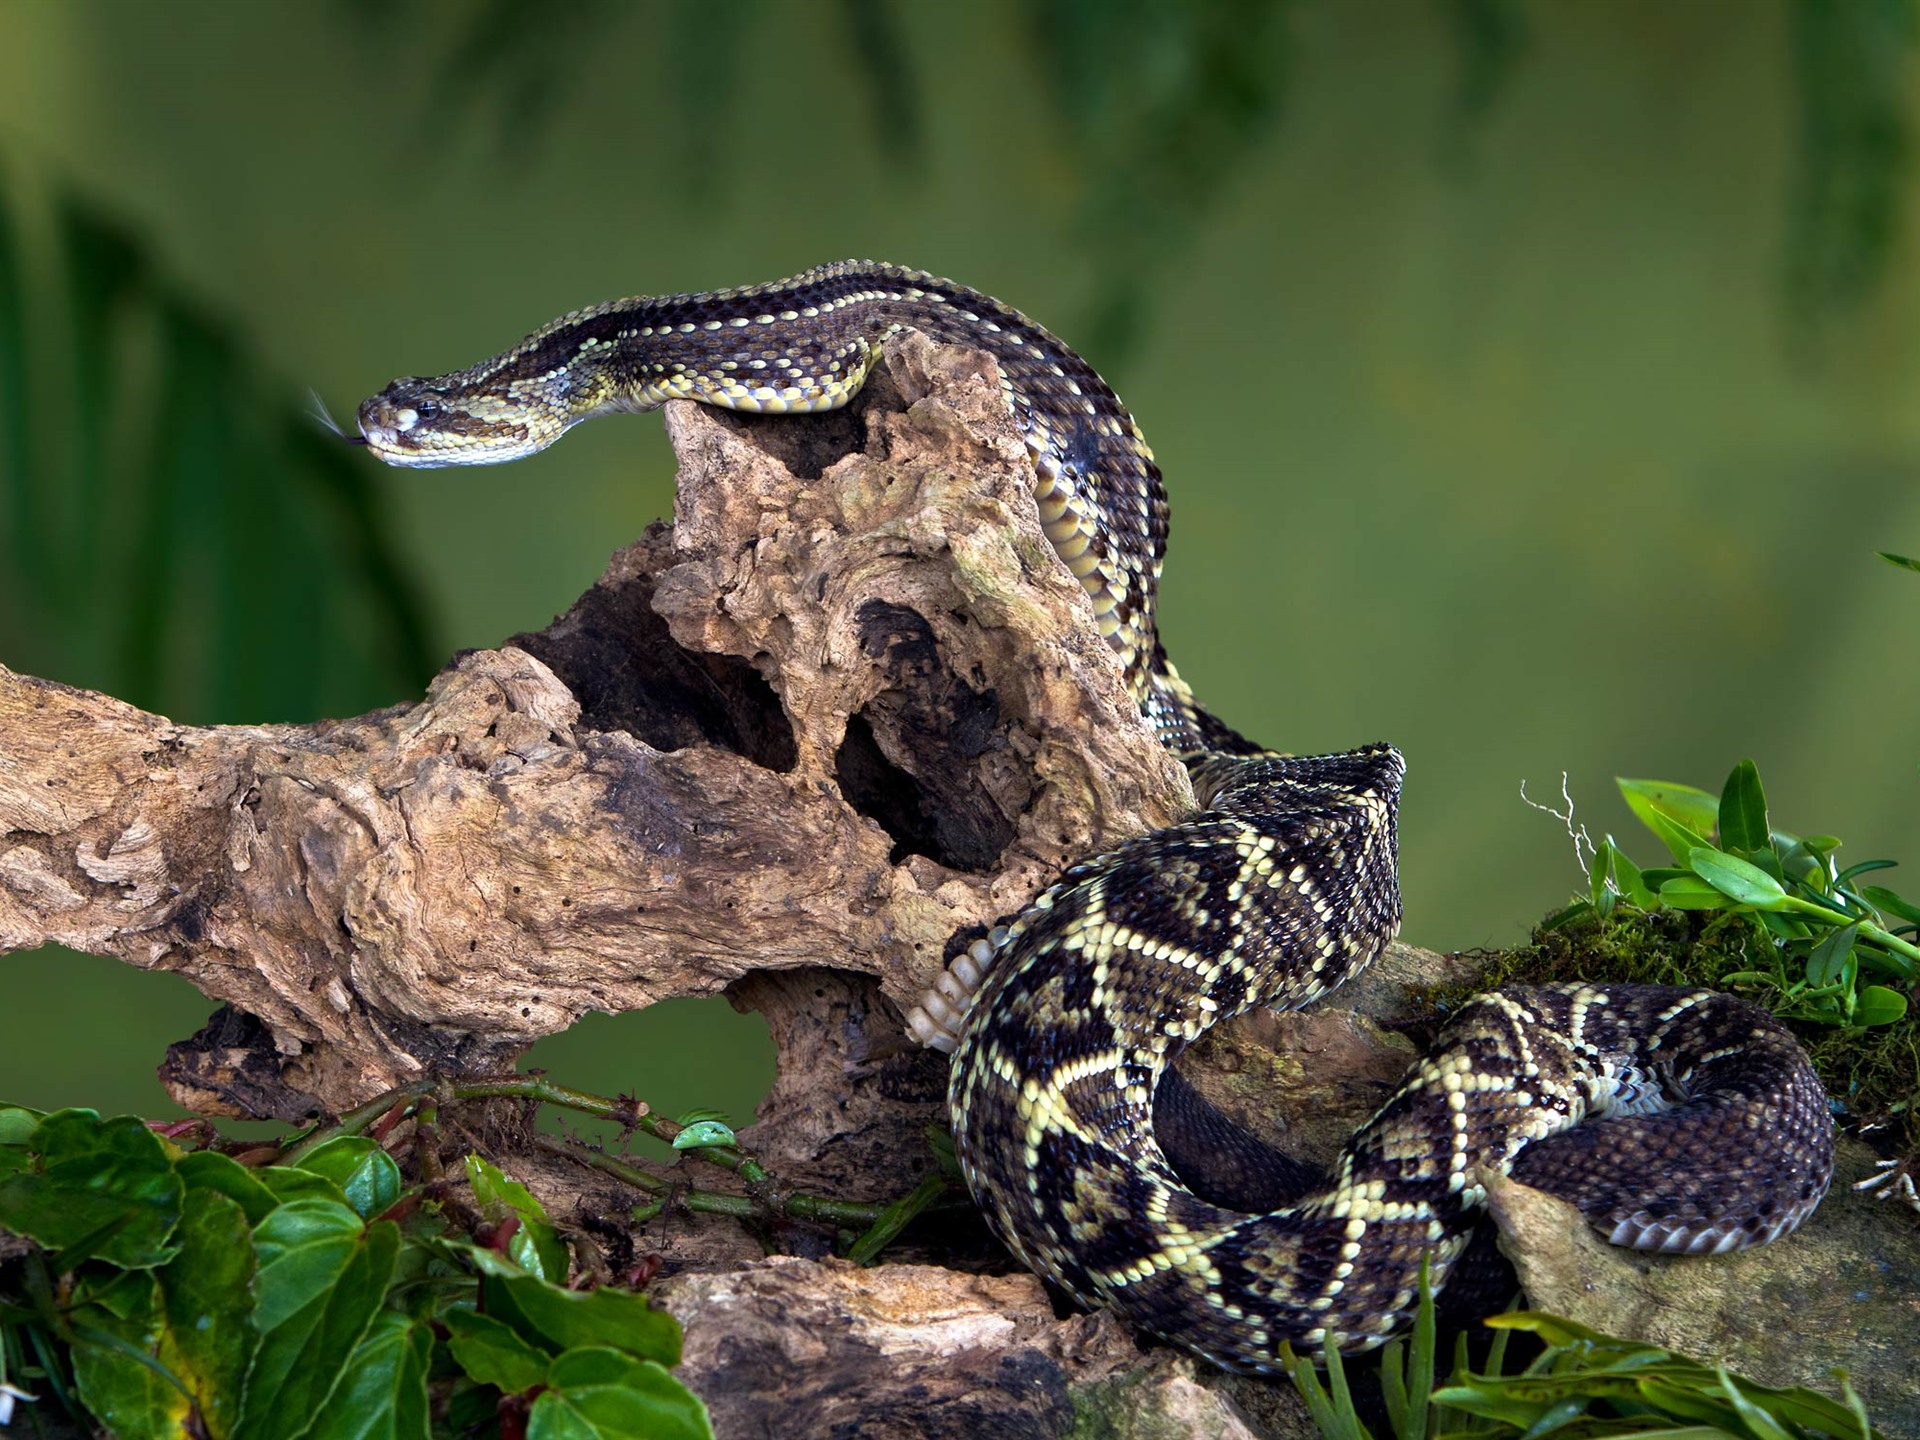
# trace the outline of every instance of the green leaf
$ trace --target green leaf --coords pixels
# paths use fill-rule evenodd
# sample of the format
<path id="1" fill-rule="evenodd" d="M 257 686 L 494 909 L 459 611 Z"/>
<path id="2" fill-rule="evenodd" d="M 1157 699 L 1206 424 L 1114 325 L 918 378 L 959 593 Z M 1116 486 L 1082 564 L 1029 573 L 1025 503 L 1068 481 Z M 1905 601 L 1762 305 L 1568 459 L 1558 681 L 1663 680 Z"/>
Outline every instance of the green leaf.
<path id="1" fill-rule="evenodd" d="M 16 1106 L 0 1106 L 0 1146 L 24 1146 L 44 1116 L 44 1112 Z"/>
<path id="2" fill-rule="evenodd" d="M 1835 887 L 1843 887 L 1859 875 L 1885 869 L 1897 868 L 1897 862 L 1886 860 L 1866 860 L 1847 867 L 1834 877 Z"/>
<path id="3" fill-rule="evenodd" d="M 471 1379 L 510 1394 L 524 1392 L 545 1383 L 551 1355 L 529 1343 L 505 1323 L 464 1307 L 453 1307 L 440 1317 L 449 1331 L 449 1348 L 453 1357 Z"/>
<path id="4" fill-rule="evenodd" d="M 314 1172 L 294 1167 L 268 1166 L 252 1172 L 260 1183 L 283 1205 L 297 1201 L 322 1201 L 352 1208 L 343 1190 L 332 1179 Z"/>
<path id="5" fill-rule="evenodd" d="M 0 174 L 0 213 L 21 192 L 46 219 L 42 244 L 13 246 L 11 215 L 0 214 L 0 506 L 0 654 L 20 670 L 54 674 L 187 720 L 284 719 L 363 710 L 414 690 L 435 667 L 414 585 L 391 539 L 392 515 L 364 453 L 315 431 L 292 388 L 279 384 L 262 356 L 241 348 L 235 327 L 165 275 L 146 240 L 94 206 L 16 165 Z M 273 645 L 288 634 L 305 637 L 307 646 Z"/>
<path id="6" fill-rule="evenodd" d="M 876 1263 L 881 1252 L 915 1219 L 948 1190 L 948 1180 L 936 1172 L 924 1177 L 912 1191 L 887 1205 L 871 1227 L 847 1249 L 846 1258 L 856 1265 L 868 1266 Z"/>
<path id="7" fill-rule="evenodd" d="M 352 1209 L 333 1201 L 304 1199 L 285 1204 L 263 1220 L 253 1237 L 257 1256 L 255 1324 L 262 1338 L 246 1391 L 244 1415 L 236 1433 L 247 1440 L 293 1440 L 305 1427 L 288 1430 L 289 1417 L 317 1417 L 380 1307 L 395 1266 L 400 1242 L 399 1229 L 389 1221 L 365 1225 Z"/>
<path id="8" fill-rule="evenodd" d="M 1846 1027 L 1851 1023 L 1841 1009 L 1835 996 L 1830 995 L 1822 998 L 1777 1004 L 1771 1007 L 1780 1018 L 1812 1024 Z"/>
<path id="9" fill-rule="evenodd" d="M 103 1121 L 94 1110 L 69 1109 L 49 1114 L 36 1126 L 27 1145 L 30 1164 L 0 1179 L 0 1225 L 55 1251 L 62 1269 L 94 1257 L 129 1269 L 163 1264 L 176 1251 L 170 1239 L 179 1219 L 184 1189 L 159 1138 L 139 1119 L 129 1116 Z"/>
<path id="10" fill-rule="evenodd" d="M 1757 917 L 1768 933 L 1778 939 L 1790 941 L 1808 937 L 1812 932 L 1807 922 L 1796 916 L 1782 912 L 1760 911 Z"/>
<path id="11" fill-rule="evenodd" d="M 523 1220 L 548 1222 L 549 1218 L 543 1206 L 523 1184 L 508 1177 L 504 1172 L 480 1155 L 469 1153 L 465 1158 L 465 1166 L 476 1202 L 488 1220 L 499 1221 L 509 1212 L 519 1215 Z"/>
<path id="12" fill-rule="evenodd" d="M 1638 1345 L 1638 1342 L 1617 1342 L 1600 1332 L 1576 1322 L 1546 1312 L 1532 1311 L 1515 1311 L 1488 1318 L 1484 1322 L 1487 1327 L 1497 1330 L 1517 1330 L 1533 1334 L 1548 1346 L 1564 1346 L 1580 1342 L 1591 1342 Z M 1654 1349 L 1650 1346 L 1639 1345 L 1643 1349 Z"/>
<path id="13" fill-rule="evenodd" d="M 1807 981 L 1814 986 L 1838 985 L 1848 973 L 1848 962 L 1859 934 L 1861 921 L 1832 932 L 1816 945 L 1808 958 L 1806 969 Z"/>
<path id="14" fill-rule="evenodd" d="M 1546 917 L 1541 923 L 1541 930 L 1550 931 L 1559 929 L 1594 912 L 1594 907 L 1586 900 L 1578 900 Z"/>
<path id="15" fill-rule="evenodd" d="M 1504 1381 L 1491 1381 L 1469 1374 L 1456 1377 L 1453 1383 L 1435 1391 L 1432 1397 L 1433 1404 L 1505 1424 L 1517 1432 L 1529 1432 L 1533 1422 L 1546 1412 L 1546 1408 L 1531 1396 L 1517 1399 L 1510 1395 Z"/>
<path id="16" fill-rule="evenodd" d="M 518 1217 L 522 1224 L 506 1245 L 508 1256 L 525 1270 L 557 1283 L 565 1283 L 568 1271 L 568 1251 L 537 1199 L 524 1186 L 478 1155 L 468 1154 L 465 1164 L 476 1202 L 487 1219 L 497 1224 L 511 1215 Z"/>
<path id="17" fill-rule="evenodd" d="M 1864 1027 L 1891 1024 L 1903 1018 L 1908 1011 L 1907 997 L 1901 992 L 1882 985 L 1870 985 L 1859 992 L 1852 1019 L 1854 1025 Z"/>
<path id="18" fill-rule="evenodd" d="M 1892 890 L 1878 886 L 1866 886 L 1859 889 L 1860 897 L 1885 915 L 1893 916 L 1909 924 L 1920 925 L 1920 909 Z"/>
<path id="19" fill-rule="evenodd" d="M 1718 837 L 1722 848 L 1737 852 L 1771 851 L 1771 837 L 1764 794 L 1755 763 L 1749 759 L 1742 759 L 1731 772 L 1724 786 L 1717 810 Z"/>
<path id="20" fill-rule="evenodd" d="M 255 1288 L 261 1306 L 255 1322 L 263 1332 L 279 1329 L 318 1298 L 324 1298 L 351 1266 L 369 1231 L 359 1216 L 341 1202 L 299 1198 L 280 1207 L 263 1221 L 253 1238 L 259 1264 Z"/>
<path id="21" fill-rule="evenodd" d="M 1295 1354 L 1289 1342 L 1282 1342 L 1278 1354 L 1283 1367 L 1307 1407 L 1315 1428 L 1324 1440 L 1367 1440 L 1352 1409 L 1350 1395 L 1344 1410 L 1336 1403 L 1334 1397 L 1322 1383 L 1312 1362 Z M 1339 1362 L 1337 1349 L 1329 1353 L 1329 1375 Z"/>
<path id="22" fill-rule="evenodd" d="M 1800 1387 L 1775 1388 L 1761 1386 L 1738 1376 L 1727 1376 L 1727 1382 L 1745 1397 L 1756 1400 L 1778 1419 L 1824 1435 L 1872 1440 L 1880 1434 L 1865 1423 L 1858 1397 L 1843 1376 L 1838 1379 L 1844 1400 L 1835 1400 L 1824 1394 Z"/>
<path id="23" fill-rule="evenodd" d="M 205 1434 L 215 1440 L 227 1440 L 238 1420 L 243 1387 L 257 1337 L 250 1321 L 255 1256 L 248 1219 L 240 1204 L 215 1189 L 189 1189 L 179 1230 L 180 1253 L 158 1273 L 165 1325 L 159 1356 L 195 1399 Z"/>
<path id="24" fill-rule="evenodd" d="M 1688 864 L 1695 874 L 1726 895 L 1742 904 L 1768 910 L 1785 908 L 1789 898 L 1780 883 L 1759 867 L 1724 852 L 1706 847 L 1696 847 L 1687 855 Z"/>
<path id="25" fill-rule="evenodd" d="M 1796 1436 L 1778 1422 L 1767 1411 L 1746 1397 L 1724 1368 L 1716 1366 L 1720 1393 L 1730 1405 L 1733 1415 L 1747 1432 L 1761 1440 L 1797 1440 Z M 1718 1415 L 1709 1417 L 1717 1423 L 1725 1424 Z"/>
<path id="26" fill-rule="evenodd" d="M 433 1333 L 428 1323 L 391 1311 L 380 1312 L 348 1360 L 345 1374 L 309 1433 L 309 1440 L 427 1440 L 430 1435 L 427 1379 L 433 1346 Z"/>
<path id="27" fill-rule="evenodd" d="M 1682 910 L 1711 910 L 1732 908 L 1734 903 L 1729 897 L 1706 881 L 1690 875 L 1683 875 L 1663 882 L 1658 892 L 1661 903 L 1670 908 Z"/>
<path id="28" fill-rule="evenodd" d="M 70 1352 L 75 1387 L 89 1414 L 102 1423 L 116 1440 L 177 1440 L 190 1433 L 186 1427 L 192 1410 L 191 1403 L 160 1371 L 141 1361 L 134 1341 L 122 1348 L 102 1343 L 97 1335 L 91 1339 L 77 1336 Z"/>
<path id="29" fill-rule="evenodd" d="M 258 1178 L 258 1173 L 215 1151 L 195 1151 L 180 1157 L 174 1167 L 191 1197 L 196 1191 L 216 1192 L 226 1196 L 240 1206 L 249 1225 L 256 1225 L 282 1201 Z"/>
<path id="30" fill-rule="evenodd" d="M 1880 558 L 1895 566 L 1920 571 L 1920 560 L 1888 552 L 1876 552 Z"/>
<path id="31" fill-rule="evenodd" d="M 1588 868 L 1589 892 L 1589 902 L 1596 914 L 1603 918 L 1611 913 L 1616 897 L 1608 882 L 1610 866 L 1610 850 L 1606 842 L 1596 846 Z"/>
<path id="32" fill-rule="evenodd" d="M 1616 783 L 1630 808 L 1668 847 L 1677 861 L 1685 863 L 1689 849 L 1707 845 L 1707 837 L 1717 825 L 1718 805 L 1715 797 L 1693 787 L 1671 782 L 1617 778 Z"/>
<path id="33" fill-rule="evenodd" d="M 1657 897 L 1646 881 L 1645 874 L 1618 846 L 1610 834 L 1605 843 L 1611 856 L 1613 877 L 1617 886 L 1628 901 L 1641 910 L 1650 911 L 1658 907 Z"/>
<path id="34" fill-rule="evenodd" d="M 398 1165 L 378 1144 L 363 1136 L 345 1134 L 323 1144 L 301 1158 L 295 1168 L 325 1177 L 338 1186 L 348 1205 L 364 1219 L 373 1219 L 397 1202 L 405 1188 Z"/>
<path id="35" fill-rule="evenodd" d="M 1423 1259 L 1419 1275 L 1419 1293 L 1409 1355 L 1404 1365 L 1397 1359 L 1384 1361 L 1381 1368 L 1390 1410 L 1393 1414 L 1393 1427 L 1396 1440 L 1425 1440 L 1432 1421 L 1431 1394 L 1434 1376 L 1437 1329 L 1428 1262 Z"/>
<path id="36" fill-rule="evenodd" d="M 120 1320 L 157 1319 L 157 1280 L 150 1270 L 124 1270 L 103 1266 L 93 1266 L 73 1276 L 72 1302 L 84 1323 L 99 1323 L 103 1317 Z"/>
<path id="37" fill-rule="evenodd" d="M 1805 841 L 1784 832 L 1775 832 L 1774 840 L 1775 850 L 1781 862 L 1782 875 L 1818 893 L 1824 893 L 1828 887 L 1830 870 L 1824 854 L 1809 847 Z"/>
<path id="38" fill-rule="evenodd" d="M 434 1433 L 457 1437 L 494 1436 L 498 1434 L 497 1421 L 500 1395 L 493 1390 L 484 1386 L 455 1383 L 445 1405 L 444 1413 L 439 1416 L 440 1428 Z"/>
<path id="39" fill-rule="evenodd" d="M 1522 1375 L 1477 1375 L 1461 1370 L 1433 1400 L 1476 1415 L 1498 1418 L 1527 1433 L 1542 1435 L 1581 1416 L 1580 1408 L 1598 1402 L 1634 1419 L 1620 1428 L 1577 1426 L 1568 1434 L 1687 1438 L 1825 1435 L 1867 1438 L 1870 1432 L 1850 1390 L 1844 1403 L 1802 1388 L 1772 1389 L 1640 1342 L 1606 1336 L 1539 1311 L 1492 1317 L 1485 1323 L 1503 1332 L 1512 1329 L 1531 1331 L 1551 1348 Z M 1694 1422 L 1660 1426 L 1659 1420 Z"/>
<path id="40" fill-rule="evenodd" d="M 951 1133 L 944 1124 L 930 1124 L 923 1126 L 922 1136 L 939 1170 L 954 1180 L 964 1181 Z"/>
<path id="41" fill-rule="evenodd" d="M 1408 1392 L 1405 1344 L 1396 1338 L 1387 1344 L 1380 1353 L 1379 1370 L 1383 1400 L 1388 1414 L 1390 1429 L 1397 1440 L 1424 1440 L 1424 1413 L 1416 1419 L 1412 1416 L 1413 1406 Z M 1418 1438 L 1409 1436 L 1409 1421 L 1420 1431 Z"/>
<path id="42" fill-rule="evenodd" d="M 78 1279 L 68 1320 L 72 1343 L 70 1355 L 76 1388 L 90 1412 L 122 1440 L 180 1440 L 192 1405 L 184 1388 L 155 1355 L 163 1324 L 158 1285 L 150 1270 L 121 1270 L 108 1275 L 96 1270 Z"/>
<path id="43" fill-rule="evenodd" d="M 680 1359 L 681 1332 L 678 1323 L 667 1312 L 654 1310 L 644 1295 L 608 1287 L 585 1291 L 570 1291 L 529 1273 L 494 1253 L 475 1247 L 466 1247 L 470 1259 L 486 1278 L 482 1281 L 486 1313 L 511 1325 L 524 1339 L 562 1349 L 578 1346 L 613 1346 L 671 1367 Z"/>
<path id="44" fill-rule="evenodd" d="M 658 1364 L 603 1347 L 570 1348 L 552 1363 L 547 1381 L 552 1388 L 539 1395 L 528 1417 L 527 1440 L 712 1440 L 711 1423 L 704 1403 Z"/>
<path id="45" fill-rule="evenodd" d="M 686 1126 L 672 1141 L 673 1148 L 680 1150 L 722 1145 L 733 1145 L 736 1141 L 735 1133 L 728 1125 L 714 1120 L 702 1120 Z"/>
<path id="46" fill-rule="evenodd" d="M 1350 1436 L 1355 1440 L 1366 1440 L 1366 1431 L 1355 1409 L 1342 1355 L 1337 1344 L 1329 1344 L 1324 1347 L 1322 1357 L 1328 1377 L 1328 1388 L 1333 1410 L 1339 1421 L 1335 1435 Z"/>

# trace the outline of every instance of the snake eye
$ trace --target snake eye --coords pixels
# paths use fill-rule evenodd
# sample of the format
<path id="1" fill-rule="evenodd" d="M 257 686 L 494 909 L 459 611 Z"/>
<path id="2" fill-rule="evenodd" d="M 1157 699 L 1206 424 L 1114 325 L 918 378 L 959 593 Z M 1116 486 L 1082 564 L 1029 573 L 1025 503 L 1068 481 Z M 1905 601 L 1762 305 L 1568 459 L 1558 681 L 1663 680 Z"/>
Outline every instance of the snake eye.
<path id="1" fill-rule="evenodd" d="M 412 408 L 420 419 L 431 419 L 437 417 L 441 412 L 442 407 L 438 401 L 426 398 L 421 398 L 414 403 Z"/>

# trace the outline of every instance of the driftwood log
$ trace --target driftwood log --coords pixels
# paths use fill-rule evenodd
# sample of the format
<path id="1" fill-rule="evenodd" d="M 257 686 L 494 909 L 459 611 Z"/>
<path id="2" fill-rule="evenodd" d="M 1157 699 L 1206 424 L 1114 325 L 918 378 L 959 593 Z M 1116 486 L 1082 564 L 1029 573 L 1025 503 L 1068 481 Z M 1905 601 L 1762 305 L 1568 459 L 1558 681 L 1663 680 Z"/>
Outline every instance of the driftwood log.
<path id="1" fill-rule="evenodd" d="M 0 951 L 52 942 L 176 973 L 251 1020 L 177 1055 L 170 1082 L 190 1107 L 291 1117 L 349 1106 L 430 1069 L 494 1070 L 589 1011 L 627 1012 L 669 997 L 714 994 L 749 975 L 818 966 L 874 978 L 887 1003 L 903 1011 L 937 973 L 949 948 L 1019 905 L 1066 861 L 1170 819 L 1191 801 L 1183 775 L 1135 716 L 1079 588 L 1040 536 L 1026 457 L 989 360 L 907 339 L 890 349 L 886 368 L 849 411 L 805 421 L 735 417 L 677 403 L 665 417 L 682 462 L 675 519 L 619 553 L 595 587 L 548 629 L 454 659 L 419 704 L 305 726 L 183 727 L 102 696 L 0 671 Z"/>
<path id="2" fill-rule="evenodd" d="M 0 952 L 55 943 L 181 974 L 223 1007 L 200 1035 L 172 1047 L 161 1073 L 180 1102 L 203 1113 L 296 1120 L 343 1109 L 428 1073 L 504 1073 L 531 1043 L 587 1014 L 714 992 L 765 1016 L 778 1051 L 778 1080 L 742 1142 L 787 1185 L 860 1201 L 898 1197 L 932 1165 L 922 1127 L 944 1119 L 945 1060 L 908 1044 L 901 1017 L 950 956 L 1077 858 L 1177 817 L 1192 803 L 1184 776 L 1139 721 L 1078 585 L 1041 538 L 1027 459 L 990 358 L 905 336 L 848 410 L 805 420 L 739 417 L 678 403 L 665 416 L 681 464 L 675 518 L 617 554 L 594 587 L 547 629 L 454 658 L 418 704 L 308 726 L 183 727 L 110 698 L 0 670 Z M 898 1244 L 870 1271 L 831 1258 L 831 1237 L 803 1226 L 771 1232 L 667 1212 L 640 1230 L 620 1225 L 638 1194 L 530 1145 L 508 1161 L 578 1233 L 618 1253 L 665 1255 L 656 1290 L 688 1327 L 684 1377 L 708 1400 L 722 1436 L 1275 1436 L 1316 1434 L 1287 1384 L 1228 1378 L 1131 1337 L 1110 1317 L 1061 1310 L 972 1223 Z M 1400 1034 L 1408 987 L 1460 979 L 1472 962 L 1399 948 L 1313 1015 L 1250 1017 L 1206 1036 L 1182 1070 L 1223 1110 L 1307 1160 L 1323 1160 L 1395 1082 L 1414 1050 Z M 1899 1248 L 1884 1231 L 1856 1249 Z"/>

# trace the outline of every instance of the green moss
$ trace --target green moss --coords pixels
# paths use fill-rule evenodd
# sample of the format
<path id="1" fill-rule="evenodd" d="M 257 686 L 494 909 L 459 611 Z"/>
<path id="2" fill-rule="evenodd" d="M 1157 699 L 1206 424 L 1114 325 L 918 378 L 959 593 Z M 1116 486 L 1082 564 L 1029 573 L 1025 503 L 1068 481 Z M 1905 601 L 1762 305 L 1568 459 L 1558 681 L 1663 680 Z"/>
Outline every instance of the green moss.
<path id="1" fill-rule="evenodd" d="M 1830 1093 L 1843 1101 L 1862 1126 L 1903 1125 L 1908 1147 L 1920 1146 L 1920 1028 L 1911 1017 L 1892 1024 L 1858 1031 L 1827 1027 L 1808 1033 L 1808 1027 L 1794 1026 Z"/>
<path id="2" fill-rule="evenodd" d="M 1503 985 L 1582 981 L 1695 985 L 1733 990 L 1778 1013 L 1784 1008 L 1788 987 L 1800 977 L 1803 962 L 1782 952 L 1746 918 L 1721 912 L 1663 911 L 1650 914 L 1624 907 L 1605 920 L 1588 915 L 1558 927 L 1536 929 L 1528 944 L 1509 951 L 1486 953 L 1484 973 L 1472 984 L 1437 989 L 1430 998 L 1440 1010 L 1451 1010 L 1475 992 Z M 1831 1095 L 1845 1103 L 1856 1126 L 1904 1125 L 1909 1144 L 1920 1144 L 1920 1025 L 1912 1009 L 1902 1021 L 1866 1028 L 1847 1028 L 1788 1019 Z"/>

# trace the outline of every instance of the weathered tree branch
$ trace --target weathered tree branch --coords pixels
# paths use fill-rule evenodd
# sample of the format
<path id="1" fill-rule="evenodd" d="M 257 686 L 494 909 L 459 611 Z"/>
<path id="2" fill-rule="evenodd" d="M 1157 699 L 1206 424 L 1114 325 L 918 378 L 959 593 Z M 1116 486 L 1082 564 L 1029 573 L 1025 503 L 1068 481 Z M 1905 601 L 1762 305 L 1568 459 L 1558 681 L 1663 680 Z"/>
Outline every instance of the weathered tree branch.
<path id="1" fill-rule="evenodd" d="M 937 971 L 950 940 L 1015 908 L 1066 860 L 1173 817 L 1187 797 L 1184 778 L 1137 720 L 1078 588 L 1039 537 L 1026 458 L 989 360 L 907 338 L 890 347 L 886 369 L 851 411 L 803 425 L 671 406 L 666 421 L 682 462 L 675 521 L 619 553 L 597 585 L 548 630 L 456 659 L 419 704 L 311 726 L 185 728 L 107 698 L 0 671 L 0 950 L 54 942 L 173 972 L 265 1025 L 202 1038 L 216 1056 L 176 1056 L 175 1089 L 199 1109 L 340 1109 L 429 1068 L 494 1069 L 589 1010 L 628 1011 L 674 996 L 714 993 L 748 973 L 820 964 L 877 977 L 886 1000 L 904 1009 Z"/>

